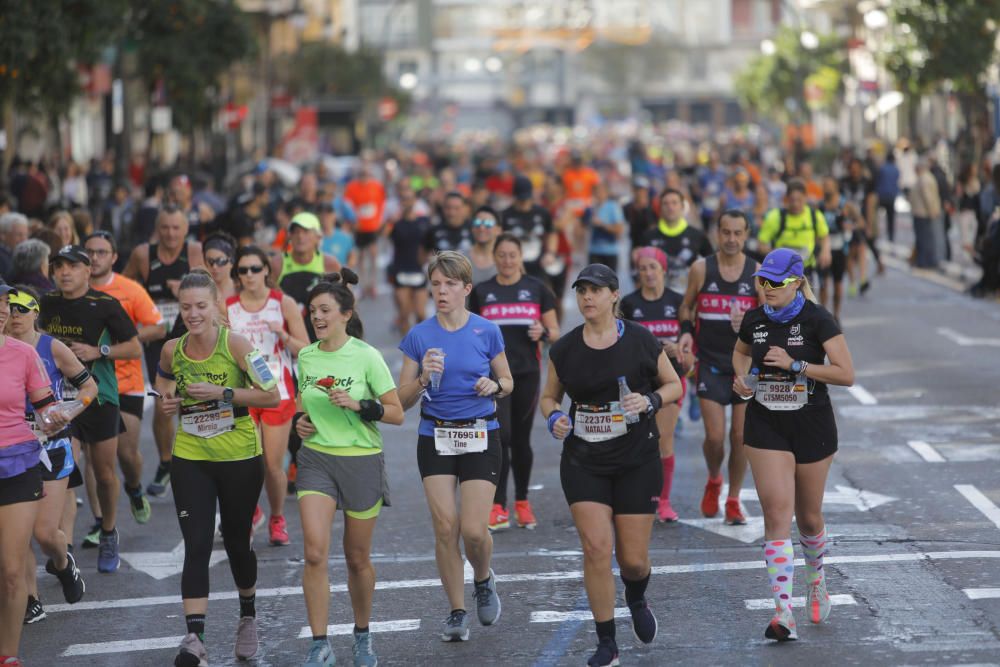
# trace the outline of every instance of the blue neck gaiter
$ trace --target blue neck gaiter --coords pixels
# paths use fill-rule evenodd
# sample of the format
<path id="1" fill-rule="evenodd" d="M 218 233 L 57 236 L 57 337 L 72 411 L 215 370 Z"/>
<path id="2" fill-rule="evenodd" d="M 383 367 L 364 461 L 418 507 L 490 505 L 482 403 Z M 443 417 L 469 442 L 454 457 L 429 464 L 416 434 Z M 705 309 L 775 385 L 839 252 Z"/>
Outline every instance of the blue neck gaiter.
<path id="1" fill-rule="evenodd" d="M 791 302 L 778 310 L 768 305 L 764 304 L 764 313 L 772 322 L 783 324 L 788 322 L 795 318 L 801 311 L 805 304 L 806 300 L 802 292 L 797 291 L 795 296 Z"/>

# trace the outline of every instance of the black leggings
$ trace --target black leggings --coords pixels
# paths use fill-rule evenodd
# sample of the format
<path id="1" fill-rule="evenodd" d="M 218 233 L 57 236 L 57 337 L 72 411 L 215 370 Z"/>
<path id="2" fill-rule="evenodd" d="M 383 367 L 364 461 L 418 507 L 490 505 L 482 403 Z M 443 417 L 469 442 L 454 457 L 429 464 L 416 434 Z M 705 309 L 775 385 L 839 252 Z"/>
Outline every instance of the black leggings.
<path id="1" fill-rule="evenodd" d="M 234 581 L 239 589 L 248 589 L 255 586 L 257 578 L 257 558 L 251 546 L 252 517 L 263 485 L 264 469 L 262 456 L 238 461 L 221 462 L 188 460 L 174 456 L 171 465 L 171 481 L 176 509 L 183 537 L 185 552 L 181 586 L 183 599 L 206 598 L 209 593 L 209 566 L 214 538 L 216 504 L 219 508 L 224 544 Z"/>
<path id="2" fill-rule="evenodd" d="M 514 376 L 514 390 L 512 394 L 497 401 L 497 416 L 500 426 L 500 434 L 503 456 L 495 494 L 494 503 L 507 506 L 507 482 L 510 470 L 513 469 L 513 474 L 516 500 L 526 500 L 533 463 L 533 453 L 530 440 L 532 426 L 539 397 L 540 372 Z"/>

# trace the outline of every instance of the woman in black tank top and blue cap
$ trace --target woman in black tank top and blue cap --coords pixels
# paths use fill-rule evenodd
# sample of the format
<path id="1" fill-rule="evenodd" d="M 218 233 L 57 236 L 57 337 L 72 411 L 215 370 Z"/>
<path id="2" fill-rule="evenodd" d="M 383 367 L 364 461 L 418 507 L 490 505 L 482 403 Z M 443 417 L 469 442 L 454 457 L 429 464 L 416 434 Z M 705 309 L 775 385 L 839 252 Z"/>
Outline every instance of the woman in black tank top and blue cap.
<path id="1" fill-rule="evenodd" d="M 663 479 L 655 415 L 660 408 L 681 398 L 681 383 L 656 337 L 644 325 L 620 319 L 618 275 L 604 264 L 591 264 L 583 269 L 573 284 L 584 323 L 553 343 L 540 407 L 554 438 L 565 439 L 560 466 L 561 483 L 584 549 L 584 582 L 600 643 L 588 662 L 589 667 L 605 667 L 618 664 L 614 617 L 615 587 L 612 571 L 612 550 L 618 563 L 635 634 L 644 644 L 654 641 L 658 626 L 644 595 L 650 576 L 649 541 Z M 564 392 L 572 399 L 568 415 L 561 410 Z"/>
<path id="2" fill-rule="evenodd" d="M 764 555 L 777 612 L 764 632 L 766 638 L 782 641 L 798 639 L 791 606 L 795 553 L 791 541 L 791 521 L 795 515 L 806 567 L 807 605 L 810 622 L 823 623 L 831 610 L 823 568 L 827 540 L 822 510 L 825 483 L 837 445 L 837 428 L 826 385 L 850 386 L 855 380 L 852 359 L 843 335 L 832 314 L 816 303 L 798 252 L 783 248 L 770 252 L 755 275 L 764 295 L 764 305 L 745 314 L 733 355 L 735 375 L 733 390 L 745 400 L 751 400 L 746 413 L 744 442 L 764 516 L 765 530 Z"/>

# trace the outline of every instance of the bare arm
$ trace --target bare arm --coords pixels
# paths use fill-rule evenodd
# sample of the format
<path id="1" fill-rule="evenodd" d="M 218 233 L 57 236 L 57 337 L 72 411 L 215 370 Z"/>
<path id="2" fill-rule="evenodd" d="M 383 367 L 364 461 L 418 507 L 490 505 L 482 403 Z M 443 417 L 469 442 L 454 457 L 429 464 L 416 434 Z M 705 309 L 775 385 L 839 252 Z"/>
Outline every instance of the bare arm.
<path id="1" fill-rule="evenodd" d="M 75 377 L 85 370 L 84 366 L 67 346 L 57 339 L 53 339 L 52 348 L 53 357 L 57 367 L 64 377 L 66 382 L 71 378 Z M 79 389 L 78 398 L 82 401 L 89 403 L 97 396 L 98 388 L 95 380 L 91 376 Z"/>
<path id="2" fill-rule="evenodd" d="M 205 268 L 203 253 L 203 250 L 201 244 L 197 242 L 189 242 L 188 252 L 189 264 L 190 268 Z"/>
<path id="3" fill-rule="evenodd" d="M 144 284 L 148 276 L 149 256 L 149 244 L 144 243 L 136 247 L 132 252 L 122 275 Z"/>
<path id="4" fill-rule="evenodd" d="M 683 300 L 679 310 L 679 319 L 681 323 L 690 322 L 693 326 L 697 308 L 697 297 L 704 283 L 705 271 L 705 259 L 698 259 L 689 270 L 687 286 Z M 682 333 L 678 341 L 679 353 L 684 360 L 686 365 L 690 366 L 693 362 L 692 356 L 693 350 L 693 335 L 689 333 Z"/>
<path id="5" fill-rule="evenodd" d="M 340 271 L 341 266 L 339 262 L 335 257 L 328 255 L 324 255 L 324 271 L 327 273 L 331 273 Z"/>
<path id="6" fill-rule="evenodd" d="M 429 382 L 429 377 L 420 378 L 420 369 L 416 361 L 404 356 L 402 369 L 401 369 L 398 389 L 398 393 L 403 409 L 408 410 L 414 405 L 418 403 L 425 387 Z"/>
<path id="7" fill-rule="evenodd" d="M 513 392 L 514 383 L 505 352 L 501 352 L 491 360 L 490 365 L 491 370 L 496 379 L 486 378 L 480 378 L 476 385 L 477 393 L 481 396 L 493 396 L 497 398 L 509 395 Z"/>
<path id="8" fill-rule="evenodd" d="M 301 310 L 296 302 L 289 295 L 283 295 L 281 305 L 283 317 L 288 329 L 287 333 L 283 331 L 278 333 L 279 337 L 283 337 L 283 343 L 293 355 L 297 355 L 300 350 L 309 345 L 309 339 Z"/>

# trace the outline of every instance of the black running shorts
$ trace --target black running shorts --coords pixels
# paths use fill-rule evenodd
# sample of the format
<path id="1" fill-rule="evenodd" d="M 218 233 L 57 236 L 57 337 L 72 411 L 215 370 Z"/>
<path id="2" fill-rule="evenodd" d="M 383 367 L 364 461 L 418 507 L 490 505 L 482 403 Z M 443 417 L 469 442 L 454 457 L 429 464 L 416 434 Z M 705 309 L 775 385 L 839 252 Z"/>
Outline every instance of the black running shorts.
<path id="1" fill-rule="evenodd" d="M 655 514 L 663 482 L 663 468 L 658 456 L 636 466 L 607 474 L 598 474 L 582 466 L 564 451 L 560 465 L 560 477 L 565 498 L 569 505 L 579 502 L 594 502 L 610 506 L 614 515 L 635 514 Z"/>
<path id="2" fill-rule="evenodd" d="M 697 365 L 696 382 L 696 392 L 698 397 L 704 399 L 712 401 L 721 405 L 740 405 L 744 402 L 733 390 L 734 375 L 714 371 L 710 365 L 700 362 Z"/>
<path id="3" fill-rule="evenodd" d="M 140 395 L 128 394 L 123 395 L 119 395 L 119 401 L 120 411 L 134 416 L 140 419 L 142 418 L 144 409 L 144 397 Z"/>
<path id="4" fill-rule="evenodd" d="M 0 506 L 9 505 L 25 502 L 39 501 L 42 497 L 43 485 L 41 466 L 34 466 L 20 474 L 8 478 L 0 479 Z"/>
<path id="5" fill-rule="evenodd" d="M 454 455 L 442 455 L 437 452 L 433 437 L 422 435 L 418 436 L 418 448 L 417 452 L 418 466 L 421 478 L 436 475 L 450 475 L 458 477 L 459 483 L 471 480 L 486 480 L 496 485 L 502 460 L 502 454 L 499 428 L 488 431 L 487 451 L 483 452 Z"/>
<path id="6" fill-rule="evenodd" d="M 86 410 L 73 420 L 72 426 L 75 437 L 83 443 L 96 443 L 117 437 L 120 433 L 125 431 L 124 425 L 121 420 L 119 406 L 108 403 L 99 405 L 95 400 Z"/>
<path id="7" fill-rule="evenodd" d="M 747 410 L 744 431 L 744 444 L 748 447 L 791 452 L 794 456 L 796 463 L 803 464 L 818 462 L 834 454 L 838 448 L 838 432 L 832 405 L 818 406 L 806 406 L 796 411 L 771 411 L 753 400 Z"/>

